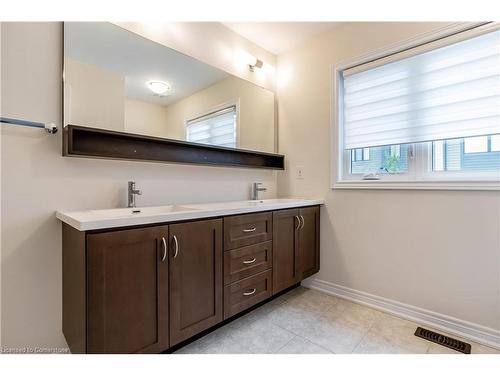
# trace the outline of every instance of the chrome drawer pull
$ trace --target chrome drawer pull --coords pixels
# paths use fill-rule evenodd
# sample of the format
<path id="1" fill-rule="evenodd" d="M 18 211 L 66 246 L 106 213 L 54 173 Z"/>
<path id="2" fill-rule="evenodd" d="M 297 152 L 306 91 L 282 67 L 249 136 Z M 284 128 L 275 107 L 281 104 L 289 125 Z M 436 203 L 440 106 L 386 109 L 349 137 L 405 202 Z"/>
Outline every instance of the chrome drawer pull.
<path id="1" fill-rule="evenodd" d="M 164 250 L 163 255 L 161 259 L 162 262 L 164 262 L 166 258 L 167 252 L 167 247 L 165 237 L 162 237 L 163 249 Z"/>
<path id="2" fill-rule="evenodd" d="M 179 245 L 177 237 L 174 235 L 173 234 L 173 238 L 175 245 L 175 252 L 173 258 L 175 259 L 177 257 L 179 250 Z"/>
<path id="3" fill-rule="evenodd" d="M 254 232 L 256 229 L 256 227 L 254 227 L 250 229 L 243 229 L 243 232 L 247 233 L 250 232 Z"/>
<path id="4" fill-rule="evenodd" d="M 294 217 L 297 221 L 297 228 L 296 226 L 295 230 L 299 230 L 301 225 L 301 221 L 299 217 L 300 216 L 295 215 Z"/>
<path id="5" fill-rule="evenodd" d="M 254 258 L 251 258 L 253 259 L 243 261 L 243 264 L 251 264 L 255 262 L 256 260 L 255 256 Z"/>
<path id="6" fill-rule="evenodd" d="M 244 296 L 248 296 L 252 295 L 256 292 L 256 288 L 254 288 L 250 291 L 246 292 L 243 293 Z"/>

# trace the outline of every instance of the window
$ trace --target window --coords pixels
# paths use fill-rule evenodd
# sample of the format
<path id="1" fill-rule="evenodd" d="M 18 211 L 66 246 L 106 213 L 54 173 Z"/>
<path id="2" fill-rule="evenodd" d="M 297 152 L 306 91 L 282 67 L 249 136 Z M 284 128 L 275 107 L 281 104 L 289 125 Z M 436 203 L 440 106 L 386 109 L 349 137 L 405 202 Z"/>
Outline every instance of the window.
<path id="1" fill-rule="evenodd" d="M 353 161 L 366 161 L 370 160 L 370 149 L 368 148 L 364 148 L 362 149 L 353 149 L 352 152 L 352 157 Z"/>
<path id="2" fill-rule="evenodd" d="M 493 152 L 500 152 L 500 135 L 494 135 L 490 137 L 490 151 Z"/>
<path id="3" fill-rule="evenodd" d="M 391 146 L 390 147 L 390 157 L 392 157 L 399 158 L 401 153 L 401 145 L 393 145 Z"/>
<path id="4" fill-rule="evenodd" d="M 481 153 L 488 152 L 488 138 L 487 136 L 484 136 L 480 137 L 472 137 L 464 139 L 464 153 Z"/>
<path id="5" fill-rule="evenodd" d="M 363 160 L 365 161 L 370 160 L 370 149 L 368 148 L 364 148 L 363 151 Z"/>
<path id="6" fill-rule="evenodd" d="M 445 160 L 445 153 L 444 151 L 445 141 L 437 141 L 433 142 L 433 170 L 436 171 L 442 171 L 444 170 Z"/>
<path id="7" fill-rule="evenodd" d="M 366 62 L 352 62 L 336 69 L 339 147 L 338 164 L 335 187 L 379 186 L 385 182 L 401 188 L 402 184 L 421 183 L 456 182 L 464 186 L 463 182 L 480 182 L 488 188 L 498 189 L 500 178 L 500 31 L 495 23 L 468 26 L 467 30 L 422 42 L 415 42 L 416 47 L 406 47 L 399 52 L 374 58 L 365 58 Z"/>
<path id="8" fill-rule="evenodd" d="M 354 155 L 351 159 L 350 170 L 352 174 L 386 173 L 401 173 L 407 171 L 408 166 L 406 157 L 403 158 L 400 156 L 401 152 L 401 146 L 376 147 L 352 150 Z M 360 155 L 367 156 L 369 157 L 364 158 L 357 157 Z M 406 150 L 407 145 L 403 145 L 403 150 Z M 362 152 L 357 150 L 362 150 Z"/>
<path id="9" fill-rule="evenodd" d="M 187 141 L 227 147 L 237 147 L 237 115 L 236 106 L 232 106 L 201 116 L 191 120 L 187 121 L 186 137 Z"/>
<path id="10" fill-rule="evenodd" d="M 494 134 L 494 136 L 474 137 L 433 142 L 433 171 L 477 171 L 500 170 L 500 151 L 495 143 L 499 136 Z"/>

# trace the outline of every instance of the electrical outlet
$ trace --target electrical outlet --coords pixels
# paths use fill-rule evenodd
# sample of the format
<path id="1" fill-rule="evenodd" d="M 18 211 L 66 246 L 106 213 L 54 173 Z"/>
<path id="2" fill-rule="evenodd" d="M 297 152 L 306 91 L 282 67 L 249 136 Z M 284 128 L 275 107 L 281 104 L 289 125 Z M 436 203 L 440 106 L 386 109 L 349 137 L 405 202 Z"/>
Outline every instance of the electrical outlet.
<path id="1" fill-rule="evenodd" d="M 296 178 L 299 179 L 304 179 L 304 167 L 300 166 L 297 166 L 296 169 Z"/>

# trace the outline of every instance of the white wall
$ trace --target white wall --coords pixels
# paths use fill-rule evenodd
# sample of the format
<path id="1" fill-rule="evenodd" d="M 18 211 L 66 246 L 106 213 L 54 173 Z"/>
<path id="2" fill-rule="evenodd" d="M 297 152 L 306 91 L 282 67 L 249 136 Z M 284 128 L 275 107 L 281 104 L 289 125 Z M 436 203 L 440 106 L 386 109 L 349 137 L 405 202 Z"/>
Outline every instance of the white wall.
<path id="1" fill-rule="evenodd" d="M 494 329 L 500 331 L 500 197 L 498 192 L 462 191 L 330 190 L 330 112 L 331 68 L 333 64 L 443 26 L 436 23 L 355 23 L 345 25 L 317 37 L 278 58 L 279 152 L 287 155 L 289 169 L 278 177 L 279 196 L 321 196 L 326 200 L 321 219 L 321 270 L 317 277 L 322 280 L 419 307 Z M 297 166 L 303 166 L 305 178 L 299 181 L 293 176 Z"/>
<path id="2" fill-rule="evenodd" d="M 276 192 L 276 172 L 259 170 L 176 165 L 152 163 L 65 158 L 61 157 L 61 133 L 51 136 L 38 129 L 1 125 L 1 204 L 2 253 L 1 264 L 2 309 L 1 320 L 2 346 L 7 347 L 66 347 L 61 330 L 61 225 L 53 213 L 58 209 L 68 210 L 125 206 L 126 202 L 126 182 L 134 178 L 144 194 L 138 199 L 138 205 L 153 205 L 175 203 L 248 199 L 250 182 L 262 180 L 269 189 L 265 196 L 274 197 Z M 51 121 L 62 124 L 61 96 L 62 25 L 58 23 L 2 23 L 2 80 L 1 93 L 2 115 L 38 121 Z M 225 65 L 222 58 L 218 65 Z"/>

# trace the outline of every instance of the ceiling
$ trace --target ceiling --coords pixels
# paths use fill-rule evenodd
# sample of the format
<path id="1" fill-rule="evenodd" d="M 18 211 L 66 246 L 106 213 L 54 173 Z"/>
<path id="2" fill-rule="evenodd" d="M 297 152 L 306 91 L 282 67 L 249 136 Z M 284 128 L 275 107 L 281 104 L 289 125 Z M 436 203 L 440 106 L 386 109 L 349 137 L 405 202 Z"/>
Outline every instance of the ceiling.
<path id="1" fill-rule="evenodd" d="M 64 28 L 64 53 L 65 57 L 89 64 L 121 74 L 125 80 L 125 97 L 137 99 L 159 105 L 168 105 L 192 94 L 229 76 L 223 71 L 128 31 L 110 23 L 100 22 L 66 22 Z M 170 94 L 164 97 L 154 96 L 145 83 L 150 80 L 158 80 L 167 82 L 172 88 Z"/>
<path id="2" fill-rule="evenodd" d="M 289 50 L 305 41 L 313 36 L 339 26 L 342 22 L 248 22 L 234 23 L 222 23 L 235 32 L 263 48 L 272 53 L 278 55 Z"/>

